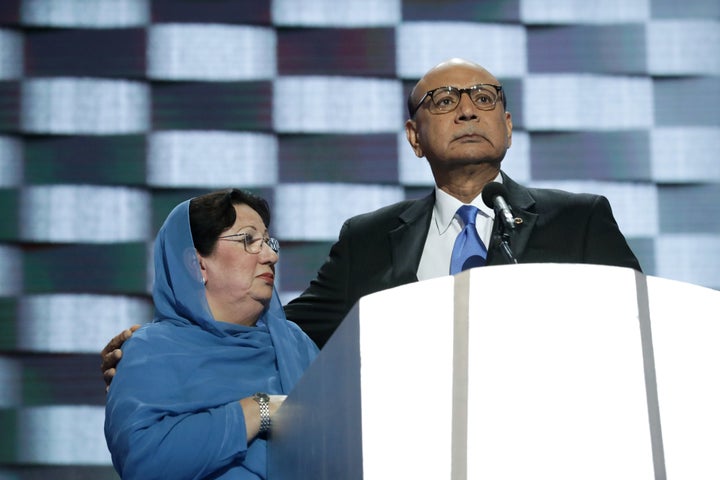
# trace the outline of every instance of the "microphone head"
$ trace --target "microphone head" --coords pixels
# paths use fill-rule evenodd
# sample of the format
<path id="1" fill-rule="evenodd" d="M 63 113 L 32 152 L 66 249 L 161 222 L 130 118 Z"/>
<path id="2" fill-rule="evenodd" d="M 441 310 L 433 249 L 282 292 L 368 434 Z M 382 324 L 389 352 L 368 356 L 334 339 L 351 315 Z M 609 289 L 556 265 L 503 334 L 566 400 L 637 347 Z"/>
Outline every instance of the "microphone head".
<path id="1" fill-rule="evenodd" d="M 495 206 L 494 203 L 495 198 L 499 196 L 507 197 L 508 193 L 507 189 L 504 184 L 497 182 L 491 182 L 484 186 L 481 194 L 483 202 L 490 208 L 494 209 Z"/>

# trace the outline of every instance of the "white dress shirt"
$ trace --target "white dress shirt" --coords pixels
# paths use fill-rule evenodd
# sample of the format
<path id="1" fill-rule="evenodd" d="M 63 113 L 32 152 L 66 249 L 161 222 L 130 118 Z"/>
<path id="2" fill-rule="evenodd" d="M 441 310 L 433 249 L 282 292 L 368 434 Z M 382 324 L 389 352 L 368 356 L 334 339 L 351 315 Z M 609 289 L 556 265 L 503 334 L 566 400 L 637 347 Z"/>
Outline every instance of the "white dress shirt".
<path id="1" fill-rule="evenodd" d="M 451 255 L 457 235 L 461 232 L 463 225 L 456 215 L 457 210 L 464 204 L 435 186 L 435 203 L 427 237 L 417 272 L 417 276 L 419 281 L 449 275 Z M 489 244 L 495 215 L 494 210 L 486 206 L 480 194 L 470 203 L 480 209 L 476 218 L 476 228 L 481 239 L 487 248 Z M 499 174 L 495 181 L 502 182 L 502 178 Z"/>

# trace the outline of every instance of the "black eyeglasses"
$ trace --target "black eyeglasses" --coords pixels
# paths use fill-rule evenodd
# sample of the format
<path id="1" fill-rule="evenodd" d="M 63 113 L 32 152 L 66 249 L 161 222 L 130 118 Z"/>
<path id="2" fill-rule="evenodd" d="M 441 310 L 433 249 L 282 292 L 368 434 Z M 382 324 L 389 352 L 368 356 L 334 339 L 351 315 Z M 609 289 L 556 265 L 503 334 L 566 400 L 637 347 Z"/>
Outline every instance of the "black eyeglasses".
<path id="1" fill-rule="evenodd" d="M 266 244 L 274 253 L 279 253 L 279 242 L 277 239 L 270 237 L 254 237 L 250 234 L 244 233 L 235 234 L 218 237 L 219 240 L 235 241 L 233 242 L 243 243 L 245 251 L 251 254 L 258 254 L 261 252 L 263 244 Z"/>
<path id="2" fill-rule="evenodd" d="M 431 101 L 427 105 L 430 113 L 435 114 L 440 114 L 452 112 L 456 109 L 460 102 L 462 94 L 466 93 L 476 107 L 482 110 L 493 110 L 497 102 L 502 96 L 502 86 L 491 84 L 478 84 L 467 88 L 461 89 L 451 86 L 444 86 L 426 92 L 417 104 L 412 112 L 411 116 L 414 116 L 417 111 L 428 97 Z"/>

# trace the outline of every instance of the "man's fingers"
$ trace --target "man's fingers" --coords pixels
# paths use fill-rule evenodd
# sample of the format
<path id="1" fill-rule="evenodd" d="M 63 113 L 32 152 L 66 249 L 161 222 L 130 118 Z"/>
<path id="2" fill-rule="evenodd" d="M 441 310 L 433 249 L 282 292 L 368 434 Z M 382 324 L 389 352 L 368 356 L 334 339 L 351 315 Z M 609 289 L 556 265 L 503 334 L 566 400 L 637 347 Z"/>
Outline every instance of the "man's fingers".
<path id="1" fill-rule="evenodd" d="M 105 372 L 110 369 L 114 370 L 122 356 L 122 352 L 120 349 L 116 349 L 102 356 L 101 371 Z"/>
<path id="2" fill-rule="evenodd" d="M 104 380 L 106 384 L 106 393 L 108 389 L 113 377 L 114 376 L 116 372 L 115 368 L 111 368 L 104 371 L 103 374 Z"/>
<path id="3" fill-rule="evenodd" d="M 128 329 L 124 330 L 119 334 L 112 338 L 102 351 L 100 356 L 105 357 L 109 353 L 121 347 L 121 345 L 141 326 L 136 324 L 132 326 Z"/>
<path id="4" fill-rule="evenodd" d="M 141 325 L 136 324 L 117 335 L 109 342 L 101 352 L 101 369 L 106 386 L 106 393 L 116 372 L 115 366 L 116 367 L 122 356 L 121 346 Z"/>
<path id="5" fill-rule="evenodd" d="M 123 331 L 111 339 L 101 352 L 101 356 L 104 357 L 109 353 L 119 348 L 124 342 L 131 335 L 131 331 L 129 329 Z"/>

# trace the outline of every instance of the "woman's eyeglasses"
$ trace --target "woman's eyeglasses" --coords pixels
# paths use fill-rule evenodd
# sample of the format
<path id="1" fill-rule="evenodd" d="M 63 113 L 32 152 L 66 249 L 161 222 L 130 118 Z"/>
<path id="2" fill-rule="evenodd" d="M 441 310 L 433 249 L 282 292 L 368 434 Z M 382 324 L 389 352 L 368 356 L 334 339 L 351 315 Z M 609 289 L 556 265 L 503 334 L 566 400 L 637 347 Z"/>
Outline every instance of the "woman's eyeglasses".
<path id="1" fill-rule="evenodd" d="M 270 237 L 255 237 L 246 233 L 238 233 L 240 234 L 235 234 L 218 237 L 219 240 L 227 240 L 242 243 L 246 252 L 252 254 L 258 254 L 261 252 L 263 244 L 266 244 L 274 253 L 279 253 L 279 243 L 277 239 Z"/>

